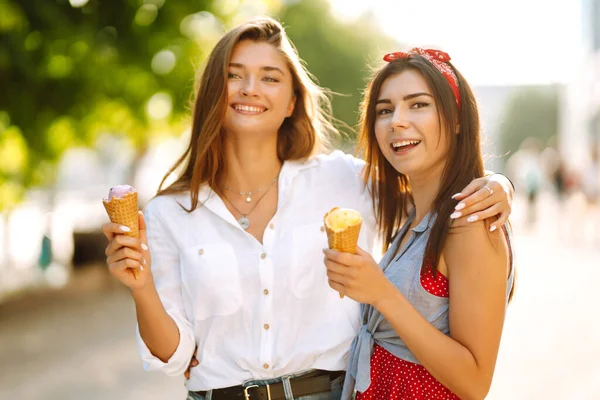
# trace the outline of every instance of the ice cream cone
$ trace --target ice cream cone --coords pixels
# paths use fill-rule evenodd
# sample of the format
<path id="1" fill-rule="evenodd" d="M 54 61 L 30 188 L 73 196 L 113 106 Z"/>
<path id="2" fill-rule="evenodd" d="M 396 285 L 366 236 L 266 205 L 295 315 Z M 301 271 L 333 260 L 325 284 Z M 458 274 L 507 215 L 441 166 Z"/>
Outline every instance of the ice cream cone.
<path id="1" fill-rule="evenodd" d="M 109 200 L 103 199 L 103 204 L 109 217 L 111 222 L 126 226 L 130 228 L 130 232 L 125 232 L 124 234 L 131 237 L 138 238 L 139 236 L 138 201 L 138 195 L 136 191 L 125 194 L 123 197 L 113 197 Z M 138 279 L 138 271 L 134 269 L 131 269 L 135 279 Z"/>
<path id="2" fill-rule="evenodd" d="M 329 248 L 342 252 L 355 253 L 357 248 L 358 240 L 362 223 L 362 219 L 360 213 L 354 210 L 335 207 L 324 216 L 324 223 L 328 239 Z M 340 298 L 344 298 L 344 294 L 340 294 Z"/>

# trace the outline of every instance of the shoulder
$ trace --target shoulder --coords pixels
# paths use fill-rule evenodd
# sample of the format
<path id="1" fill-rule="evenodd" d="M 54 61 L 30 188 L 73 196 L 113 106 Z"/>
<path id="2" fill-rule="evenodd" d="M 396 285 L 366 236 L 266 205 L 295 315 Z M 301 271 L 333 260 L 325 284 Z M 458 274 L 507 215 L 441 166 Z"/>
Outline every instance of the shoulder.
<path id="1" fill-rule="evenodd" d="M 444 257 L 447 262 L 449 267 L 458 266 L 490 264 L 506 265 L 508 261 L 508 245 L 503 230 L 498 230 L 494 232 L 489 232 L 487 225 L 482 221 L 478 221 L 461 227 L 451 227 L 448 232 L 448 236 L 444 245 L 443 253 Z"/>
<path id="2" fill-rule="evenodd" d="M 167 218 L 180 211 L 184 211 L 180 205 L 186 206 L 190 204 L 189 192 L 184 193 L 174 194 L 169 194 L 157 196 L 151 199 L 146 206 L 144 213 L 146 218 L 150 217 L 155 218 Z"/>
<path id="3" fill-rule="evenodd" d="M 314 159 L 320 167 L 339 169 L 341 171 L 345 170 L 355 172 L 361 172 L 364 167 L 366 163 L 362 160 L 338 150 L 336 150 L 328 154 L 321 154 L 314 157 Z"/>

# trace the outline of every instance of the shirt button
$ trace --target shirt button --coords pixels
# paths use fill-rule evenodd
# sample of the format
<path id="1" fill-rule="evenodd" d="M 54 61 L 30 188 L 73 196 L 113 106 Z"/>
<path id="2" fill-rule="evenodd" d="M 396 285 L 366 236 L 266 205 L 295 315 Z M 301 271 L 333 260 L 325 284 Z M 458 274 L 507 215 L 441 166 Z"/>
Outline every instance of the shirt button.
<path id="1" fill-rule="evenodd" d="M 270 229 L 274 229 L 275 227 L 275 226 L 272 222 L 269 226 Z"/>
<path id="2" fill-rule="evenodd" d="M 325 231 L 325 227 L 323 226 L 321 226 L 320 229 L 321 232 L 324 232 Z"/>
<path id="3" fill-rule="evenodd" d="M 262 258 L 260 259 L 264 259 L 268 256 L 267 255 L 266 253 L 262 253 L 260 257 Z"/>
<path id="4" fill-rule="evenodd" d="M 204 249 L 200 249 L 198 253 L 200 254 L 198 255 L 203 255 L 204 253 Z"/>
<path id="5" fill-rule="evenodd" d="M 265 330 L 269 330 L 270 327 L 269 324 L 264 324 L 264 328 Z"/>
<path id="6" fill-rule="evenodd" d="M 263 368 L 266 369 L 270 368 L 269 367 L 269 364 L 265 363 L 264 365 L 263 363 Z"/>
<path id="7" fill-rule="evenodd" d="M 263 295 L 268 295 L 269 294 L 269 290 L 268 289 L 264 289 L 263 293 L 265 294 Z"/>

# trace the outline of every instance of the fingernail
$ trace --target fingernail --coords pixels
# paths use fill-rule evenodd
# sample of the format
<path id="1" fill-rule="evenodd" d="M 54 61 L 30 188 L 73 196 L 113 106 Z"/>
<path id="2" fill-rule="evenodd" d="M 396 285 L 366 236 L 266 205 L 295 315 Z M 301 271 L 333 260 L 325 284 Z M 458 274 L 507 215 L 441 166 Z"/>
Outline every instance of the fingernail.
<path id="1" fill-rule="evenodd" d="M 461 193 L 457 193 L 452 196 L 451 197 L 452 199 L 456 199 L 457 197 L 461 196 Z"/>
<path id="2" fill-rule="evenodd" d="M 328 249 L 324 248 L 322 249 L 323 253 L 326 253 L 327 250 Z"/>
<path id="3" fill-rule="evenodd" d="M 452 219 L 456 219 L 460 217 L 461 217 L 462 213 L 458 212 L 455 212 L 450 215 L 451 220 Z"/>
<path id="4" fill-rule="evenodd" d="M 143 215 L 143 212 L 140 210 L 138 210 L 138 214 Z"/>
<path id="5" fill-rule="evenodd" d="M 143 271 L 144 270 L 143 266 L 140 265 L 140 271 Z"/>
<path id="6" fill-rule="evenodd" d="M 459 203 L 455 206 L 455 210 L 460 210 L 464 208 L 465 208 L 465 203 L 461 203 L 463 202 Z"/>
<path id="7" fill-rule="evenodd" d="M 141 246 L 143 250 L 148 250 L 148 246 L 144 243 L 142 243 Z"/>
<path id="8" fill-rule="evenodd" d="M 145 258 L 143 258 L 143 264 L 146 265 L 147 263 Z"/>
<path id="9" fill-rule="evenodd" d="M 476 215 L 472 215 L 467 218 L 467 222 L 474 222 L 478 220 L 480 218 Z"/>
<path id="10" fill-rule="evenodd" d="M 495 226 L 491 226 L 490 231 L 492 232 L 496 230 L 498 228 Z"/>
<path id="11" fill-rule="evenodd" d="M 124 232 L 129 232 L 132 230 L 128 227 L 123 225 L 121 227 L 120 225 L 120 230 Z"/>

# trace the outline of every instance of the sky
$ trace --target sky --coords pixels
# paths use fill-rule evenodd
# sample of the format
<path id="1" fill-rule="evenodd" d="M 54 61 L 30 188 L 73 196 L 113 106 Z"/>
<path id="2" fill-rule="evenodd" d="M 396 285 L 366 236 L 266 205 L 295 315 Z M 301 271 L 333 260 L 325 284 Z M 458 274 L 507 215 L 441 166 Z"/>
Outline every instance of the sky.
<path id="1" fill-rule="evenodd" d="M 564 83 L 571 81 L 578 72 L 578 64 L 570 57 L 562 55 L 568 53 L 580 57 L 582 53 L 581 34 L 582 30 L 580 0 L 372 0 L 330 0 L 334 15 L 343 20 L 352 20 L 363 12 L 372 11 L 385 32 L 407 46 L 406 50 L 414 46 L 436 48 L 449 52 L 453 63 L 463 74 L 472 85 L 508 85 Z"/>

